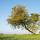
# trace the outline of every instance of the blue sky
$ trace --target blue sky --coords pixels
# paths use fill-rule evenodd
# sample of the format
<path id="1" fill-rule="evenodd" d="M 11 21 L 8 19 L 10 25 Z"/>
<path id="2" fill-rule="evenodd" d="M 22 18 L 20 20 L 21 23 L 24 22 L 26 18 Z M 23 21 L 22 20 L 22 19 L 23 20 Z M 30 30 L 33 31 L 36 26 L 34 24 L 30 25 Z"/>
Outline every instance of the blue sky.
<path id="1" fill-rule="evenodd" d="M 7 24 L 7 20 L 6 20 L 9 14 L 10 16 L 11 12 L 11 8 L 16 5 L 23 5 L 28 8 L 29 14 L 33 12 L 35 12 L 40 13 L 40 0 L 0 0 L 0 33 L 20 33 L 20 32 L 23 33 L 27 33 L 26 30 L 20 30 L 22 29 L 17 30 L 19 29 L 13 30 L 9 27 L 11 26 Z M 16 31 L 17 32 L 15 32 L 15 31 Z"/>

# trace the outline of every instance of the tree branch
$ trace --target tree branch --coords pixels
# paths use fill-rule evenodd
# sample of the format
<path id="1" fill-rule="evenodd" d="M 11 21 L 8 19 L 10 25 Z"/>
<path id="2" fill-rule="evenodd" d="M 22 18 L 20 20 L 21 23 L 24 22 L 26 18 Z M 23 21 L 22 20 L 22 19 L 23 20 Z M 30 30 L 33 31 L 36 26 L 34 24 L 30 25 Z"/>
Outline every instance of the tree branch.
<path id="1" fill-rule="evenodd" d="M 25 29 L 34 34 L 35 34 L 35 33 L 29 30 L 26 26 L 25 24 Z"/>

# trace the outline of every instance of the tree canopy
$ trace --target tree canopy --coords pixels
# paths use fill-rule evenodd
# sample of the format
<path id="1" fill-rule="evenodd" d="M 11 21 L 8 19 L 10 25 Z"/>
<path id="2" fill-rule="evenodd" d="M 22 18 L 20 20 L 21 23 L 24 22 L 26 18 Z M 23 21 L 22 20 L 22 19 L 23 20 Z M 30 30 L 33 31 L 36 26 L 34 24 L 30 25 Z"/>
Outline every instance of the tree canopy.
<path id="1" fill-rule="evenodd" d="M 35 34 L 36 30 L 37 30 L 38 26 L 36 26 L 36 23 L 38 20 L 39 15 L 34 13 L 31 14 L 31 16 L 29 16 L 28 11 L 24 6 L 19 5 L 15 6 L 12 8 L 12 10 L 11 16 L 9 16 L 9 18 L 7 20 L 9 24 L 10 24 L 15 27 L 16 26 L 18 25 L 22 25 L 22 27 L 23 27 L 30 32 Z M 15 25 L 15 26 L 14 26 L 14 25 Z"/>
<path id="2" fill-rule="evenodd" d="M 39 15 L 36 13 L 32 13 L 31 16 L 32 21 L 33 21 L 37 22 L 38 20 Z"/>

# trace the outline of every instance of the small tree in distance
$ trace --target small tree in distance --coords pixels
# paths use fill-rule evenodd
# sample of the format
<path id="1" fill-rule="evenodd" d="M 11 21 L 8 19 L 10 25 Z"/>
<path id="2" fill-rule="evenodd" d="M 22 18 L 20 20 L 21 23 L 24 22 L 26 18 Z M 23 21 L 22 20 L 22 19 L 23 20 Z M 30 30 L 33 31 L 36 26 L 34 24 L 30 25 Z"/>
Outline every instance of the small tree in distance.
<path id="1" fill-rule="evenodd" d="M 27 9 L 24 6 L 21 6 L 19 5 L 12 8 L 12 13 L 11 13 L 11 16 L 9 16 L 9 18 L 7 20 L 9 24 L 11 24 L 13 27 L 17 26 L 17 27 L 19 26 L 22 25 L 22 27 L 24 27 L 26 30 L 28 30 L 29 32 L 33 33 L 34 35 L 38 27 L 36 26 L 36 24 L 34 24 L 35 23 L 35 21 L 37 22 L 38 20 L 37 18 L 38 18 L 38 15 L 36 15 L 36 14 L 34 15 L 33 13 L 31 16 L 28 15 L 28 12 Z M 35 17 L 34 16 L 35 16 Z M 36 19 L 35 18 L 36 18 Z M 35 19 L 35 20 L 34 20 Z"/>

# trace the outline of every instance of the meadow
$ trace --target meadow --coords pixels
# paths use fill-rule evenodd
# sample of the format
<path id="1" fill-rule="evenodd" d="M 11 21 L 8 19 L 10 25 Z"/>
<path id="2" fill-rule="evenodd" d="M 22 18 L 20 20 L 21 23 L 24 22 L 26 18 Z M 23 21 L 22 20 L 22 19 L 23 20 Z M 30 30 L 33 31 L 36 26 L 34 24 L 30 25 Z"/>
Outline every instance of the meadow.
<path id="1" fill-rule="evenodd" d="M 0 40 L 40 40 L 40 34 L 0 34 Z"/>

